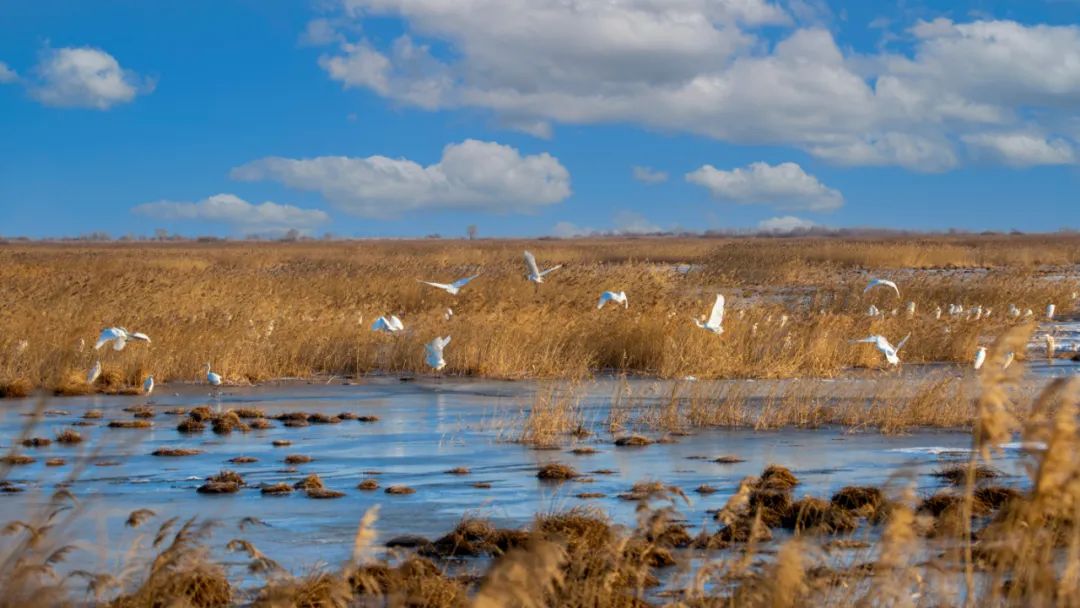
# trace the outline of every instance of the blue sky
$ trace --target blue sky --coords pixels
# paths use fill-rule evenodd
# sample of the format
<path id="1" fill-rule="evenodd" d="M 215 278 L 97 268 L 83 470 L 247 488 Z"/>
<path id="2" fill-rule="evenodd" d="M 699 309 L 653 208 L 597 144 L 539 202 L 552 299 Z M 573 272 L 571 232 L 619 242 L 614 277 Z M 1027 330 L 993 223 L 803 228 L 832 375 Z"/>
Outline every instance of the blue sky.
<path id="1" fill-rule="evenodd" d="M 143 235 L 160 228 L 188 235 L 276 234 L 288 229 L 350 236 L 460 235 L 472 223 L 486 236 L 573 235 L 591 230 L 732 229 L 869 226 L 933 230 L 951 228 L 1041 231 L 1080 226 L 1077 161 L 1080 156 L 1080 2 L 832 2 L 809 0 L 572 0 L 342 0 L 153 3 L 132 1 L 0 3 L 0 235 L 71 236 L 95 231 Z"/>

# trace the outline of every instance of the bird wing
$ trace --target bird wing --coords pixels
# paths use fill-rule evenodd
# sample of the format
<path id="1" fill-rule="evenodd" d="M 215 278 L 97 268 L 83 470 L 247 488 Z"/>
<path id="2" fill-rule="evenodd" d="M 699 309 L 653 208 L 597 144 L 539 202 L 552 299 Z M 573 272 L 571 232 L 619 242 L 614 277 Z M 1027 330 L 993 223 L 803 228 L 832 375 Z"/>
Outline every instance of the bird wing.
<path id="1" fill-rule="evenodd" d="M 851 341 L 854 343 L 878 343 L 880 336 L 874 335 L 861 339 Z"/>
<path id="2" fill-rule="evenodd" d="M 899 350 L 903 348 L 903 347 L 911 336 L 910 332 L 909 334 L 904 337 L 898 344 L 895 348 L 895 352 L 899 352 Z"/>
<path id="3" fill-rule="evenodd" d="M 390 329 L 395 330 L 403 330 L 404 328 L 403 322 L 395 315 L 391 315 L 389 321 L 388 325 Z"/>
<path id="4" fill-rule="evenodd" d="M 420 280 L 417 282 L 420 282 L 440 289 L 447 290 L 451 289 L 454 286 L 435 282 L 424 281 Z"/>
<path id="5" fill-rule="evenodd" d="M 877 279 L 872 279 L 864 289 L 863 293 L 865 294 L 867 292 L 876 286 L 880 284 L 880 281 Z"/>
<path id="6" fill-rule="evenodd" d="M 105 328 L 101 333 L 97 341 L 94 346 L 95 350 L 99 349 L 107 343 L 119 337 L 120 333 L 116 328 Z"/>
<path id="7" fill-rule="evenodd" d="M 606 303 L 614 298 L 614 294 L 610 291 L 606 291 L 601 294 L 598 305 L 598 309 L 603 307 Z"/>
<path id="8" fill-rule="evenodd" d="M 476 274 L 471 276 L 460 279 L 452 283 L 452 287 L 457 288 L 461 288 L 480 275 Z"/>
<path id="9" fill-rule="evenodd" d="M 718 327 L 722 325 L 724 315 L 725 299 L 722 294 L 718 294 L 712 308 L 710 316 L 707 322 L 707 325 L 713 327 Z"/>
<path id="10" fill-rule="evenodd" d="M 151 342 L 150 337 L 144 333 L 138 332 L 136 333 L 129 334 L 128 338 L 149 343 Z"/>
<path id="11" fill-rule="evenodd" d="M 900 293 L 898 287 L 894 281 L 885 280 L 880 283 L 882 284 L 891 287 L 895 292 L 898 297 L 900 297 Z"/>
<path id="12" fill-rule="evenodd" d="M 533 254 L 529 251 L 524 251 L 524 259 L 530 276 L 543 276 L 540 272 L 535 258 Z"/>
<path id="13" fill-rule="evenodd" d="M 448 345 L 451 341 L 451 336 L 446 336 L 440 340 L 441 347 L 443 348 Z"/>
<path id="14" fill-rule="evenodd" d="M 555 270 L 559 269 L 564 265 L 560 264 L 553 267 L 547 269 L 539 273 L 539 276 L 543 277 Z"/>
<path id="15" fill-rule="evenodd" d="M 127 341 L 127 336 L 123 335 L 116 338 L 113 343 L 113 349 L 116 351 L 121 351 L 125 348 Z"/>

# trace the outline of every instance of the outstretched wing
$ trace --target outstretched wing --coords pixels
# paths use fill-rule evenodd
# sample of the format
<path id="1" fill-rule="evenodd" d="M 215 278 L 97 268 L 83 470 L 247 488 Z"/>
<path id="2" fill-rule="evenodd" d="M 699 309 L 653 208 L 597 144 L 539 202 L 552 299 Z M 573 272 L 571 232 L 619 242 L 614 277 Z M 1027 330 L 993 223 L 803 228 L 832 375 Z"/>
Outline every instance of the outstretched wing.
<path id="1" fill-rule="evenodd" d="M 404 329 L 403 322 L 395 315 L 391 315 L 387 324 L 390 329 L 395 331 L 399 331 Z"/>
<path id="2" fill-rule="evenodd" d="M 121 333 L 117 328 L 105 328 L 101 333 L 97 341 L 94 346 L 95 350 L 99 349 L 107 343 L 120 337 Z"/>
<path id="3" fill-rule="evenodd" d="M 481 275 L 478 274 L 460 279 L 456 281 L 452 284 L 452 287 L 460 289 L 462 287 L 463 287 L 471 281 Z"/>
<path id="4" fill-rule="evenodd" d="M 717 294 L 717 296 L 713 306 L 708 320 L 707 325 L 713 327 L 718 327 L 722 325 L 724 315 L 725 299 L 722 294 Z"/>
<path id="5" fill-rule="evenodd" d="M 900 352 L 898 351 L 903 348 L 903 347 L 911 336 L 910 332 L 909 334 L 904 337 L 898 344 L 895 349 L 896 352 Z"/>
<path id="6" fill-rule="evenodd" d="M 535 257 L 531 252 L 526 250 L 524 253 L 524 259 L 530 276 L 543 276 L 538 267 Z"/>
<path id="7" fill-rule="evenodd" d="M 606 291 L 601 294 L 598 304 L 597 308 L 599 309 L 603 307 L 608 301 L 614 299 L 613 295 L 610 291 Z"/>
<path id="8" fill-rule="evenodd" d="M 383 331 L 388 330 L 389 326 L 386 317 L 380 317 L 372 324 L 371 329 L 373 331 Z"/>
<path id="9" fill-rule="evenodd" d="M 871 336 L 861 339 L 856 340 L 852 340 L 852 343 L 872 343 L 877 344 L 881 337 L 876 335 L 871 335 Z"/>
<path id="10" fill-rule="evenodd" d="M 433 282 L 419 280 L 417 281 L 440 289 L 447 290 L 453 287 L 450 285 L 434 282 Z"/>
<path id="11" fill-rule="evenodd" d="M 144 333 L 138 332 L 136 333 L 129 334 L 128 338 L 149 343 L 151 342 L 150 337 Z"/>
<path id="12" fill-rule="evenodd" d="M 547 269 L 539 273 L 539 276 L 543 277 L 555 270 L 559 269 L 564 265 L 560 264 L 553 267 Z"/>

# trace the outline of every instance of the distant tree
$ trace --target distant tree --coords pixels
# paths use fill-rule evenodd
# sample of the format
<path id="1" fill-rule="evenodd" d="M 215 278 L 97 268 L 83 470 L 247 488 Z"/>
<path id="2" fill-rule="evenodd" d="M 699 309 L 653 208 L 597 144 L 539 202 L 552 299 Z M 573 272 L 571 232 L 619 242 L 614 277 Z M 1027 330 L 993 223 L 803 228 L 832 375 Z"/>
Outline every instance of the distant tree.
<path id="1" fill-rule="evenodd" d="M 424 238 L 431 239 L 442 239 L 441 234 L 437 233 L 433 233 L 426 235 L 426 237 Z"/>
<path id="2" fill-rule="evenodd" d="M 154 237 L 156 240 L 163 241 L 167 240 L 169 236 L 168 230 L 163 228 L 156 228 L 154 231 Z"/>
<path id="3" fill-rule="evenodd" d="M 478 227 L 474 224 L 470 224 L 467 228 L 467 233 L 469 240 L 475 240 L 477 236 L 478 231 Z"/>
<path id="4" fill-rule="evenodd" d="M 299 240 L 300 233 L 296 228 L 292 228 L 285 233 L 281 239 L 283 241 L 289 242 L 293 242 Z"/>

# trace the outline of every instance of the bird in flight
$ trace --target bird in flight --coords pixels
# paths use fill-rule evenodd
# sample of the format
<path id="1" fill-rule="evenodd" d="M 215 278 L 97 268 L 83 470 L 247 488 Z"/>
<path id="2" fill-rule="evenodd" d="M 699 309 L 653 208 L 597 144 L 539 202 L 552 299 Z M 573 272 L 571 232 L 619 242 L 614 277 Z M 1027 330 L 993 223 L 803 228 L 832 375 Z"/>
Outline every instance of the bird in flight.
<path id="1" fill-rule="evenodd" d="M 117 351 L 123 350 L 129 340 L 143 341 L 147 343 L 151 342 L 150 338 L 144 333 L 129 333 L 125 328 L 119 327 L 111 327 L 103 330 L 94 346 L 95 350 L 98 350 L 108 343 L 113 341 L 113 349 Z"/>
<path id="2" fill-rule="evenodd" d="M 528 272 L 527 276 L 528 280 L 538 284 L 542 283 L 545 276 L 549 273 L 562 267 L 562 265 L 560 264 L 542 271 L 538 267 L 535 257 L 530 251 L 524 251 L 524 258 Z"/>
<path id="3" fill-rule="evenodd" d="M 441 289 L 453 295 L 457 295 L 461 289 L 471 281 L 479 276 L 479 274 L 460 279 L 450 284 L 446 284 L 419 280 L 419 282 Z"/>
<path id="4" fill-rule="evenodd" d="M 856 343 L 872 343 L 885 357 L 887 362 L 891 365 L 898 365 L 900 362 L 898 355 L 899 350 L 906 344 L 911 334 L 907 334 L 894 348 L 891 344 L 884 336 L 878 335 L 872 335 L 866 338 L 853 341 Z"/>
<path id="5" fill-rule="evenodd" d="M 717 294 L 716 299 L 714 303 L 709 316 L 707 320 L 703 321 L 695 318 L 694 321 L 697 326 L 718 335 L 724 332 L 722 325 L 724 315 L 725 297 L 721 294 Z"/>
<path id="6" fill-rule="evenodd" d="M 628 308 L 628 302 L 627 297 L 624 291 L 615 292 L 611 291 L 605 291 L 600 296 L 597 309 L 602 309 L 609 301 L 613 301 L 624 306 L 624 308 Z"/>
<path id="7" fill-rule="evenodd" d="M 900 293 L 898 287 L 895 282 L 883 279 L 873 278 L 866 287 L 863 292 L 864 294 L 874 288 L 880 286 L 885 286 L 893 289 L 898 297 L 900 297 Z"/>
<path id="8" fill-rule="evenodd" d="M 372 331 L 381 331 L 389 333 L 394 333 L 403 330 L 404 326 L 401 320 L 395 315 L 381 316 L 375 321 L 371 327 Z"/>
<path id="9" fill-rule="evenodd" d="M 425 345 L 426 355 L 426 363 L 436 371 L 440 371 L 444 368 L 446 364 L 443 353 L 445 347 L 451 342 L 451 336 L 444 337 L 435 337 L 432 341 Z"/>

